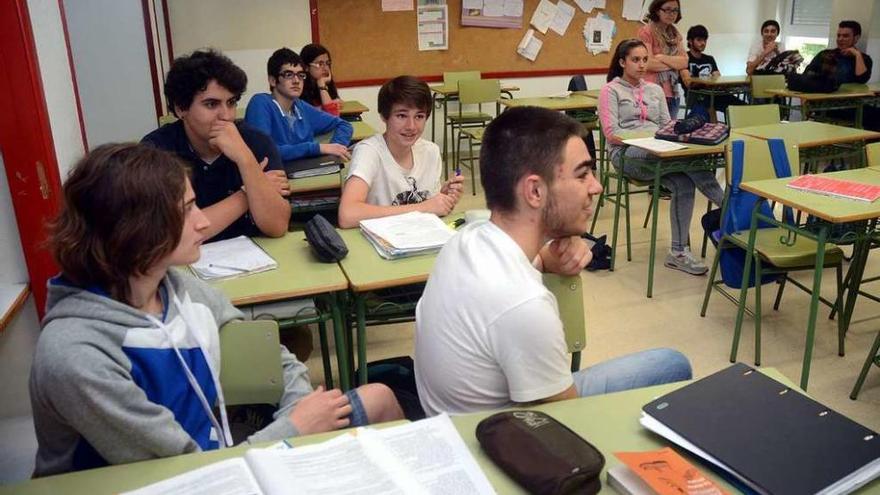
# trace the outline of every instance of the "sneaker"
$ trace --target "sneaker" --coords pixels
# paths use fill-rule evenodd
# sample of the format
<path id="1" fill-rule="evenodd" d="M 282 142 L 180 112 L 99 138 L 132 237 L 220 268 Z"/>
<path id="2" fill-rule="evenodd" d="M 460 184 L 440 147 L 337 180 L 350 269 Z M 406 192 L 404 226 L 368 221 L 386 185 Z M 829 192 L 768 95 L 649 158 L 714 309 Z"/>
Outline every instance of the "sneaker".
<path id="1" fill-rule="evenodd" d="M 664 266 L 675 269 L 694 275 L 703 275 L 708 271 L 708 267 L 703 262 L 696 258 L 689 248 L 685 248 L 683 251 L 679 252 L 670 251 L 665 259 Z"/>

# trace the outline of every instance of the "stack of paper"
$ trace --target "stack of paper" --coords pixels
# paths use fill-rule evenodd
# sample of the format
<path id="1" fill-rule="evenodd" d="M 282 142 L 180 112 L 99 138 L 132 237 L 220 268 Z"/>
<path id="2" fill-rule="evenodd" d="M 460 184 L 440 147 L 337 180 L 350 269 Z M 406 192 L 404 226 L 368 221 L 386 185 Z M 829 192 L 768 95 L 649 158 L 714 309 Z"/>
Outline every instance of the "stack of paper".
<path id="1" fill-rule="evenodd" d="M 588 18 L 584 25 L 583 32 L 586 47 L 588 51 L 595 55 L 601 52 L 605 52 L 610 51 L 613 38 L 615 34 L 616 30 L 615 22 L 605 13 L 601 13 L 593 17 Z"/>
<path id="2" fill-rule="evenodd" d="M 436 252 L 454 235 L 454 231 L 434 214 L 418 212 L 410 212 L 404 214 L 360 221 L 360 227 L 362 233 L 373 246 L 382 258 L 391 259 Z"/>
<path id="3" fill-rule="evenodd" d="M 213 280 L 229 278 L 271 270 L 277 268 L 277 262 L 248 237 L 244 236 L 234 238 L 206 244 L 201 247 L 201 257 L 197 262 L 191 265 L 193 271 L 201 278 L 205 280 Z"/>

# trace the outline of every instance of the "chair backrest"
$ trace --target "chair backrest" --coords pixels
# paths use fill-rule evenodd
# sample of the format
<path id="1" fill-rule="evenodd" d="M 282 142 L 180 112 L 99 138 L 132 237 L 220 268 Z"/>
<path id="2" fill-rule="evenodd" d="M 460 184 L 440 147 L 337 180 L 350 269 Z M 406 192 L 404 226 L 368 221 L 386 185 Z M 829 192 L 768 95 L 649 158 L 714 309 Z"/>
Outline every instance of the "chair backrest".
<path id="1" fill-rule="evenodd" d="M 451 72 L 443 72 L 443 79 L 444 85 L 451 86 L 456 86 L 461 80 L 468 80 L 481 79 L 481 71 L 455 71 Z"/>
<path id="2" fill-rule="evenodd" d="M 741 182 L 778 178 L 767 140 L 744 136 L 731 137 L 731 145 L 727 149 L 726 179 L 728 184 L 733 184 L 732 174 L 733 170 L 732 144 L 735 140 L 744 142 L 743 166 Z M 785 145 L 788 162 L 796 165 L 799 159 L 798 147 Z"/>
<path id="3" fill-rule="evenodd" d="M 731 105 L 727 108 L 728 116 L 728 123 L 732 129 L 759 125 L 776 124 L 780 122 L 780 109 L 778 104 L 765 104 L 763 105 Z"/>
<path id="4" fill-rule="evenodd" d="M 477 79 L 475 80 L 462 80 L 458 82 L 459 92 L 459 100 L 462 105 L 469 104 L 494 103 L 500 98 L 500 80 L 496 79 Z"/>
<path id="5" fill-rule="evenodd" d="M 775 96 L 767 93 L 767 90 L 776 89 L 786 89 L 785 75 L 781 74 L 774 74 L 772 75 L 752 75 L 750 79 L 751 83 L 752 98 L 770 98 Z"/>
<path id="6" fill-rule="evenodd" d="M 867 166 L 872 167 L 880 167 L 880 142 L 875 142 L 869 144 L 865 146 L 866 158 L 866 162 Z"/>
<path id="7" fill-rule="evenodd" d="M 578 276 L 562 276 L 554 274 L 544 274 L 543 283 L 556 297 L 565 335 L 566 342 L 569 352 L 573 353 L 582 351 L 585 347 L 585 318 L 583 298 L 583 280 Z"/>
<path id="8" fill-rule="evenodd" d="M 567 91 L 584 91 L 588 90 L 588 88 L 584 75 L 576 75 L 571 77 L 568 86 Z"/>
<path id="9" fill-rule="evenodd" d="M 232 321 L 223 326 L 220 330 L 221 365 L 220 380 L 224 395 L 226 405 L 253 404 L 278 404 L 283 390 L 283 383 L 279 336 L 277 322 L 270 320 L 254 320 L 252 321 Z"/>

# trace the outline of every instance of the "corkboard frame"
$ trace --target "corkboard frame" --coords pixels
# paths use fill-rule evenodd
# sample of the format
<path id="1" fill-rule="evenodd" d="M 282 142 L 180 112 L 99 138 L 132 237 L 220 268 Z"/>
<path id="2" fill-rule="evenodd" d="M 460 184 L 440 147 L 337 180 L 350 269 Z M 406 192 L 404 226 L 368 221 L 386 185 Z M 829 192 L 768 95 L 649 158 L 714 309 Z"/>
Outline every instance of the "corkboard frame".
<path id="1" fill-rule="evenodd" d="M 411 74 L 429 82 L 442 80 L 443 71 L 480 70 L 486 78 L 534 77 L 577 74 L 606 74 L 611 55 L 608 51 L 594 56 L 586 50 L 582 30 L 587 18 L 603 11 L 614 19 L 617 30 L 612 42 L 612 48 L 623 39 L 635 37 L 641 23 L 623 19 L 621 15 L 623 0 L 607 0 L 606 9 L 585 14 L 570 0 L 565 0 L 575 7 L 576 13 L 564 37 L 550 30 L 545 34 L 535 33 L 544 43 L 536 62 L 529 61 L 515 53 L 518 43 L 529 28 L 528 22 L 540 0 L 524 0 L 523 26 L 519 29 L 461 27 L 461 0 L 447 0 L 449 15 L 449 49 L 442 51 L 418 51 L 416 11 L 381 12 L 381 0 L 310 0 L 313 41 L 326 45 L 333 55 L 335 79 L 339 87 L 350 87 L 378 85 L 397 75 Z"/>

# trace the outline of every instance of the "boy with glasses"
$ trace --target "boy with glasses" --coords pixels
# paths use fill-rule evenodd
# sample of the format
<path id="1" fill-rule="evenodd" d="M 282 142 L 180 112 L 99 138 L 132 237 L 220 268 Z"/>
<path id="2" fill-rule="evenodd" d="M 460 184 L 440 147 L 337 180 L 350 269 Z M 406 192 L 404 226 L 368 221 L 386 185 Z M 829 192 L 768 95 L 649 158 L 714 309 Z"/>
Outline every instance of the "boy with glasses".
<path id="1" fill-rule="evenodd" d="M 211 225 L 206 230 L 206 239 L 221 240 L 242 235 L 279 237 L 286 233 L 291 210 L 289 202 L 284 198 L 290 194 L 288 181 L 276 148 L 269 137 L 243 122 L 235 122 L 237 104 L 247 85 L 247 75 L 228 58 L 214 50 L 196 52 L 175 59 L 167 75 L 164 90 L 169 109 L 179 119 L 146 135 L 142 142 L 175 153 L 190 165 L 197 206 L 203 210 Z"/>
<path id="2" fill-rule="evenodd" d="M 300 99 L 307 75 L 300 57 L 289 48 L 281 48 L 273 53 L 267 64 L 267 70 L 270 93 L 262 93 L 254 95 L 248 104 L 245 117 L 246 121 L 270 135 L 278 147 L 282 160 L 286 161 L 325 154 L 334 155 L 346 160 L 350 158 L 350 153 L 347 147 L 353 133 L 353 129 L 350 123 L 315 108 Z M 334 132 L 329 143 L 318 144 L 314 136 Z"/>

